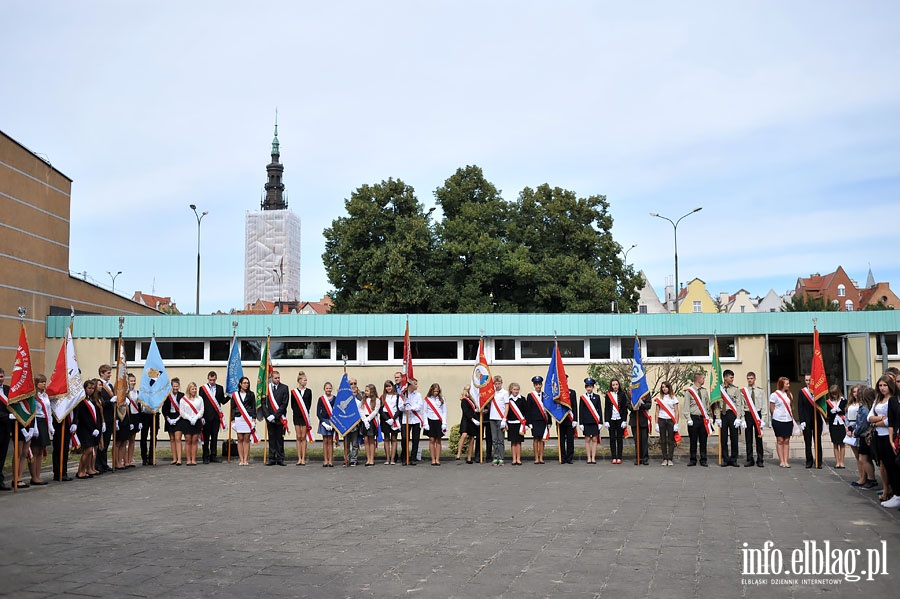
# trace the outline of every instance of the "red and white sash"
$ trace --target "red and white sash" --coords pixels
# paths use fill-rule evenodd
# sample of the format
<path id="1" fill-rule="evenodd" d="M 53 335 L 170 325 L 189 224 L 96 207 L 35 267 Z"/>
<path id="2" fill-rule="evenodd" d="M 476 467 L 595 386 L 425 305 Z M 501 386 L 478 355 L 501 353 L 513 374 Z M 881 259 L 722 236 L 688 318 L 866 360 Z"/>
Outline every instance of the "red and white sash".
<path id="1" fill-rule="evenodd" d="M 611 402 L 613 406 L 619 413 L 620 419 L 624 418 L 621 410 L 617 401 L 616 396 L 612 391 L 607 392 L 607 397 Z"/>
<path id="2" fill-rule="evenodd" d="M 588 409 L 595 421 L 598 425 L 602 424 L 599 414 L 597 412 L 595 407 L 589 397 L 583 394 L 580 398 L 584 404 Z"/>
<path id="3" fill-rule="evenodd" d="M 383 407 L 387 413 L 389 418 L 392 422 L 391 426 L 392 430 L 399 430 L 400 427 L 394 412 L 390 407 L 387 394 L 385 394 L 382 401 Z M 399 400 L 399 396 L 394 396 L 398 397 Z"/>
<path id="4" fill-rule="evenodd" d="M 677 421 L 674 415 L 661 399 L 658 396 L 655 400 L 658 406 L 668 415 L 672 422 L 677 424 Z"/>
<path id="5" fill-rule="evenodd" d="M 528 424 L 524 416 L 520 411 L 514 400 L 511 397 L 508 406 L 513 412 L 516 417 L 519 421 L 523 430 Z"/>
<path id="6" fill-rule="evenodd" d="M 728 408 L 734 413 L 736 417 L 740 418 L 740 414 L 733 401 L 727 393 L 724 386 L 720 385 L 719 387 L 722 398 Z"/>
<path id="7" fill-rule="evenodd" d="M 96 407 L 92 404 L 94 403 L 88 399 L 84 399 L 85 406 L 86 404 L 90 411 L 95 424 L 98 424 L 98 419 L 96 411 Z"/>
<path id="8" fill-rule="evenodd" d="M 502 412 L 501 411 L 498 404 L 496 400 L 496 396 L 492 394 L 491 401 L 493 406 L 496 411 L 501 415 L 501 419 L 506 419 L 507 414 Z"/>
<path id="9" fill-rule="evenodd" d="M 740 389 L 743 395 L 748 407 L 748 411 L 749 411 L 756 425 L 757 431 L 761 431 L 761 421 L 756 408 L 755 402 L 753 401 L 752 394 L 748 389 L 745 387 Z"/>
<path id="10" fill-rule="evenodd" d="M 712 431 L 709 416 L 706 407 L 696 391 L 690 386 L 686 389 L 691 395 L 701 414 L 704 426 L 708 435 L 712 435 Z M 690 413 L 688 409 L 688 417 L 690 417 Z"/>
<path id="11" fill-rule="evenodd" d="M 1 385 L 0 388 L 0 402 L 2 402 L 4 406 L 8 406 L 8 398 L 4 393 Z"/>
<path id="12" fill-rule="evenodd" d="M 444 419 L 436 407 L 428 397 L 424 397 L 425 401 L 428 405 L 431 410 L 437 415 L 437 419 L 441 422 L 442 426 L 444 423 Z M 492 400 L 493 402 L 493 397 Z M 496 403 L 495 406 L 496 408 Z M 499 413 L 499 408 L 498 411 Z"/>
<path id="13" fill-rule="evenodd" d="M 792 421 L 794 421 L 794 419 L 791 407 L 791 403 L 785 396 L 783 391 L 776 391 L 775 393 L 781 400 L 789 415 Z"/>
<path id="14" fill-rule="evenodd" d="M 217 401 L 210 393 L 207 386 L 204 385 L 200 387 L 200 392 L 205 394 L 206 397 L 218 415 L 219 418 L 220 428 L 225 429 L 225 425 L 224 414 Z"/>
<path id="15" fill-rule="evenodd" d="M 233 402 L 237 407 L 243 420 L 249 428 L 252 440 L 254 443 L 258 443 L 259 439 L 255 429 L 255 427 L 239 396 L 239 392 L 236 391 L 232 393 Z"/>
<path id="16" fill-rule="evenodd" d="M 267 385 L 267 400 L 273 415 L 279 410 L 277 403 L 274 399 L 272 392 L 272 385 Z M 282 415 L 280 418 L 280 422 L 285 432 L 288 432 L 288 425 L 287 421 L 286 416 Z"/>
<path id="17" fill-rule="evenodd" d="M 193 404 L 193 403 L 189 397 L 184 398 L 187 404 L 194 413 L 195 415 L 199 416 L 199 410 Z"/>
<path id="18" fill-rule="evenodd" d="M 292 397 L 293 397 L 305 423 L 306 429 L 306 440 L 309 442 L 314 442 L 314 437 L 312 431 L 311 423 L 309 414 L 307 410 L 301 394 L 299 393 L 298 389 L 292 389 Z"/>
<path id="19" fill-rule="evenodd" d="M 173 392 L 167 397 L 172 406 L 175 414 L 180 414 L 180 410 L 176 396 L 174 392 Z"/>
<path id="20" fill-rule="evenodd" d="M 831 400 L 831 399 L 826 396 L 826 402 L 830 409 L 834 409 L 837 407 Z M 838 414 L 835 414 L 841 425 L 845 425 L 845 421 L 844 417 Z"/>
<path id="21" fill-rule="evenodd" d="M 80 443 L 78 439 L 77 434 L 70 434 L 70 446 L 72 449 L 76 449 L 80 447 Z M 63 435 L 70 428 L 73 422 L 73 418 L 71 414 L 67 416 L 64 426 L 67 428 L 63 431 Z"/>
<path id="22" fill-rule="evenodd" d="M 813 407 L 814 409 L 818 408 L 814 398 L 808 388 L 805 387 L 800 390 L 806 398 Z"/>
<path id="23" fill-rule="evenodd" d="M 544 421 L 547 422 L 548 420 L 545 408 L 542 404 L 542 398 L 536 394 L 533 390 L 530 394 L 532 399 L 537 405 L 542 416 Z"/>
<path id="24" fill-rule="evenodd" d="M 333 411 L 330 403 L 328 399 L 323 395 L 318 400 L 324 407 L 328 415 L 328 417 L 330 420 L 333 416 Z"/>
<path id="25" fill-rule="evenodd" d="M 377 431 L 380 426 L 379 417 L 378 419 L 377 415 L 370 419 L 370 423 L 376 427 L 376 447 L 378 443 L 377 436 Z M 362 403 L 366 410 L 367 414 L 372 414 L 373 412 L 372 408 L 369 405 L 369 399 L 364 399 Z"/>

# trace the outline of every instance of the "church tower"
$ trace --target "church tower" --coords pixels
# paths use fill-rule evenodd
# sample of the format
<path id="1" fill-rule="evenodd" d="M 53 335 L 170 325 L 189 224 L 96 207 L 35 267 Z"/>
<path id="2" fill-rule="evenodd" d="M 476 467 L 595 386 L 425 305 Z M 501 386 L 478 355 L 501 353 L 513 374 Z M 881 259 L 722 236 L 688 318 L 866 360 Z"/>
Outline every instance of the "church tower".
<path id="1" fill-rule="evenodd" d="M 280 147 L 276 114 L 275 130 L 271 151 L 271 162 L 266 166 L 267 175 L 259 211 L 248 211 L 246 215 L 244 305 L 248 305 L 260 300 L 281 304 L 285 302 L 297 302 L 300 298 L 300 260 L 301 224 L 300 217 L 289 210 L 283 181 L 284 167 L 280 160 Z"/>

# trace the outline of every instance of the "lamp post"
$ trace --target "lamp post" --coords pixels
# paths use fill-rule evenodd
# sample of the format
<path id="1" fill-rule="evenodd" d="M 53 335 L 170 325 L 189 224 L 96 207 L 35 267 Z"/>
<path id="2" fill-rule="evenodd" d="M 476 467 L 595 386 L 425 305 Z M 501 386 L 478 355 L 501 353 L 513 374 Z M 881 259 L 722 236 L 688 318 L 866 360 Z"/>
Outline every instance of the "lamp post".
<path id="1" fill-rule="evenodd" d="M 651 212 L 650 215 L 667 221 L 673 225 L 674 239 L 674 253 L 675 275 L 674 289 L 675 299 L 675 313 L 677 314 L 679 310 L 678 267 L 677 240 L 677 226 L 683 219 L 692 214 L 702 210 L 702 207 L 698 207 L 683 215 L 675 221 L 672 220 L 655 212 Z"/>
<path id="2" fill-rule="evenodd" d="M 624 257 L 623 262 L 627 267 L 627 257 L 629 252 L 636 247 L 637 247 L 637 244 L 633 244 L 626 250 L 624 250 Z"/>
<path id="3" fill-rule="evenodd" d="M 195 313 L 199 315 L 200 291 L 200 273 L 201 255 L 200 251 L 201 231 L 201 220 L 209 213 L 205 211 L 198 213 L 196 205 L 190 203 L 190 207 L 194 213 L 197 220 L 198 229 L 197 242 L 197 264 L 196 287 L 196 306 Z"/>
<path id="4" fill-rule="evenodd" d="M 118 276 L 122 274 L 122 271 L 118 271 L 114 274 L 110 272 L 112 271 L 107 271 L 107 274 L 111 277 L 112 281 L 112 292 L 115 293 L 115 281 Z"/>

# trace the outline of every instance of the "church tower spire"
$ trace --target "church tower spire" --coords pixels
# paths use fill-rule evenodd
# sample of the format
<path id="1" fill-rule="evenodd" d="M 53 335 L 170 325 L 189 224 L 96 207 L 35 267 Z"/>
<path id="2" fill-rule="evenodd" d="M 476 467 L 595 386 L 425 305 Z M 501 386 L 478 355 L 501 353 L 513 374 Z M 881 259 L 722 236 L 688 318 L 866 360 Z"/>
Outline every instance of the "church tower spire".
<path id="1" fill-rule="evenodd" d="M 282 180 L 284 168 L 280 161 L 280 145 L 278 139 L 277 110 L 276 110 L 275 127 L 271 153 L 271 162 L 266 166 L 267 174 L 267 181 L 264 187 L 265 191 L 265 196 L 261 204 L 261 210 L 284 210 L 288 206 L 284 196 L 285 187 Z"/>

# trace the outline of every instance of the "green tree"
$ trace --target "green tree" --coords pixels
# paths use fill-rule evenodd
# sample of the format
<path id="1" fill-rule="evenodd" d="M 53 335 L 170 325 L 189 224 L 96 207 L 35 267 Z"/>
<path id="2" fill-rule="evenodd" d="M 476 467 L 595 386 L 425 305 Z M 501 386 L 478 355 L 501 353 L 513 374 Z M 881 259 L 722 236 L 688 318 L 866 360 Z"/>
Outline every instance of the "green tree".
<path id="1" fill-rule="evenodd" d="M 782 312 L 822 312 L 839 311 L 840 308 L 838 303 L 822 297 L 805 296 L 801 294 L 795 294 L 791 299 L 783 301 Z"/>
<path id="2" fill-rule="evenodd" d="M 893 310 L 894 308 L 884 303 L 884 301 L 880 300 L 875 304 L 870 304 L 866 305 L 863 309 L 865 311 L 874 311 L 889 310 Z"/>
<path id="3" fill-rule="evenodd" d="M 323 259 L 329 281 L 334 287 L 332 313 L 394 313 L 430 311 L 434 290 L 432 278 L 434 274 L 434 238 L 429 222 L 429 217 L 416 197 L 414 189 L 400 180 L 389 179 L 378 184 L 360 186 L 345 202 L 347 216 L 336 218 L 324 232 L 326 243 Z"/>
<path id="4" fill-rule="evenodd" d="M 633 312 L 638 298 L 639 276 L 633 269 L 625 265 L 620 255 L 621 247 L 612 237 L 611 230 L 613 220 L 608 211 L 609 204 L 605 196 L 596 195 L 579 199 L 574 192 L 544 184 L 535 189 L 526 188 L 521 192 L 513 210 L 514 229 L 521 242 L 509 255 L 517 288 L 513 294 L 521 312 L 612 312 L 614 301 L 618 312 Z"/>

